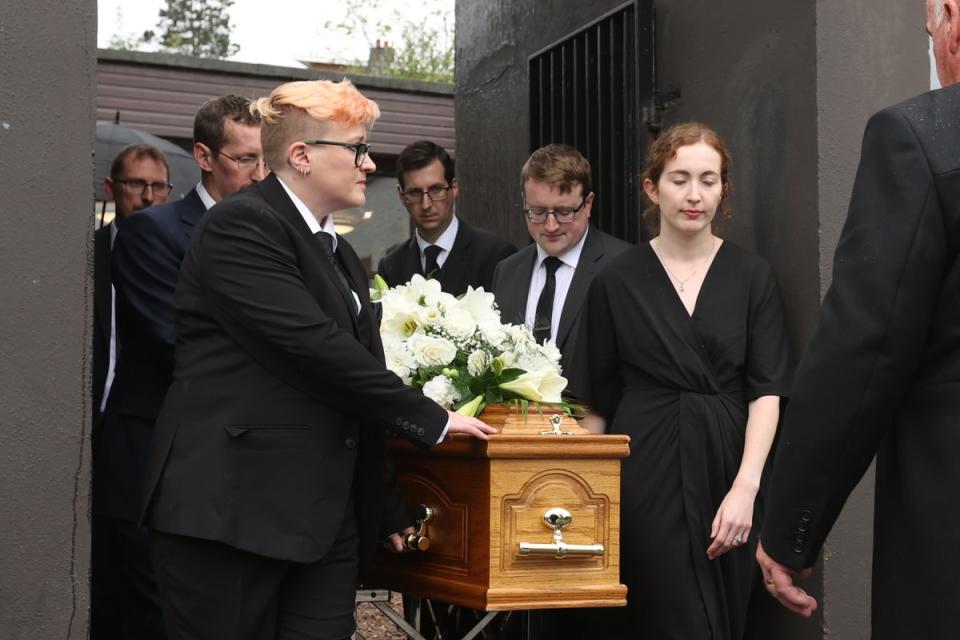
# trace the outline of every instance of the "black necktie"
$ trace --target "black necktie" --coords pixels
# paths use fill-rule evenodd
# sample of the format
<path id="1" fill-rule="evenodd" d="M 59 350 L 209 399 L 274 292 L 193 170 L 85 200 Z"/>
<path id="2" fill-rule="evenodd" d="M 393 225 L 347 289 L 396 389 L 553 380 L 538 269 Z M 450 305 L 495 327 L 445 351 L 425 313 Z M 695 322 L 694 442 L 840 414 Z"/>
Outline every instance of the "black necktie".
<path id="1" fill-rule="evenodd" d="M 537 303 L 534 321 L 533 334 L 537 343 L 541 344 L 550 337 L 552 324 L 553 306 L 556 288 L 556 280 L 555 275 L 558 268 L 563 264 L 561 260 L 553 256 L 548 256 L 543 263 L 547 273 L 545 283 Z"/>
<path id="2" fill-rule="evenodd" d="M 437 276 L 440 269 L 438 262 L 439 255 L 443 250 L 442 248 L 436 245 L 428 245 L 423 251 L 425 259 L 424 275 L 429 278 Z"/>
<path id="3" fill-rule="evenodd" d="M 342 288 L 342 293 L 351 306 L 351 310 L 356 311 L 356 303 L 353 296 L 353 289 L 351 283 L 342 269 L 333 249 L 333 236 L 323 231 L 318 231 L 315 235 L 324 251 L 325 256 L 333 269 Z"/>

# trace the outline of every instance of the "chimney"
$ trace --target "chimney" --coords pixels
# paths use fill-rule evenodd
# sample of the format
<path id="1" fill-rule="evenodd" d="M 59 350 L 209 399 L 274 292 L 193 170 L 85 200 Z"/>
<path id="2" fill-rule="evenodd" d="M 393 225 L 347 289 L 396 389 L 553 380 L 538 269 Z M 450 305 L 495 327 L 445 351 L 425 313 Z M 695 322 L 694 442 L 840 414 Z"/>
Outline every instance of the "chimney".
<path id="1" fill-rule="evenodd" d="M 376 41 L 375 46 L 370 49 L 368 64 L 368 73 L 375 76 L 384 75 L 392 63 L 394 54 L 387 41 L 383 41 L 382 46 L 379 37 Z"/>

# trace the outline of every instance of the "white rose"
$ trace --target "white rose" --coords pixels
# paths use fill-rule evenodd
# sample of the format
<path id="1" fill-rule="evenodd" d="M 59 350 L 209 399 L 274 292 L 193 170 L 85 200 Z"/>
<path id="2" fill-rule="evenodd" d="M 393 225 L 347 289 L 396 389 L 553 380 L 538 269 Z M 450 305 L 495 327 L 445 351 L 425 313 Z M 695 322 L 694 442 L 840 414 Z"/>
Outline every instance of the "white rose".
<path id="1" fill-rule="evenodd" d="M 475 350 L 468 356 L 467 363 L 468 372 L 473 376 L 479 376 L 490 365 L 490 357 L 486 352 L 479 350 Z"/>
<path id="2" fill-rule="evenodd" d="M 422 389 L 423 394 L 441 406 L 449 409 L 453 403 L 460 399 L 460 395 L 455 388 L 452 381 L 447 376 L 439 375 L 426 382 Z"/>
<path id="3" fill-rule="evenodd" d="M 439 337 L 416 334 L 409 339 L 408 346 L 417 362 L 422 366 L 445 366 L 451 363 L 456 356 L 457 348 L 451 341 Z"/>
<path id="4" fill-rule="evenodd" d="M 450 335 L 458 340 L 465 340 L 471 337 L 475 332 L 477 327 L 476 323 L 470 314 L 463 310 L 458 308 L 452 308 L 446 312 L 441 323 L 441 327 Z"/>

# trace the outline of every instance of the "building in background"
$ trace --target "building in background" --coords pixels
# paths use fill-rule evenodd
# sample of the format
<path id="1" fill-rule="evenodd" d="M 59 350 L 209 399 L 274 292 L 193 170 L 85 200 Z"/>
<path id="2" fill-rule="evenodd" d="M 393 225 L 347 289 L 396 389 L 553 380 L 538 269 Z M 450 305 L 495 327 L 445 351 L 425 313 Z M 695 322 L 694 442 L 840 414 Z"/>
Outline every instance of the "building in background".
<path id="1" fill-rule="evenodd" d="M 193 117 L 200 105 L 211 97 L 233 93 L 254 98 L 266 95 L 278 85 L 288 81 L 323 79 L 338 81 L 346 76 L 367 96 L 377 102 L 382 114 L 371 132 L 372 156 L 378 168 L 368 184 L 366 205 L 362 208 L 335 213 L 338 232 L 346 235 L 370 271 L 391 246 L 407 240 L 411 231 L 408 215 L 396 196 L 395 162 L 400 150 L 413 141 L 428 138 L 455 152 L 453 86 L 405 79 L 346 74 L 343 70 L 298 69 L 194 58 L 177 55 L 99 49 L 97 55 L 97 119 L 115 121 L 118 113 L 121 124 L 164 138 L 186 149 L 191 149 Z"/>

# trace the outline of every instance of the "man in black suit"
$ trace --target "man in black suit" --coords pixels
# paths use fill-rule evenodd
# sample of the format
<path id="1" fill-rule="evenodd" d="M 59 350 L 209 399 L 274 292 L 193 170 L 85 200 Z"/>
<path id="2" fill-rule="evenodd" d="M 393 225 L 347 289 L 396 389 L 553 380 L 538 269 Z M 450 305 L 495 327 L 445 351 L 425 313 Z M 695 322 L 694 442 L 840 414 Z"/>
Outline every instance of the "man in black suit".
<path id="1" fill-rule="evenodd" d="M 527 227 L 534 242 L 497 265 L 494 276 L 493 289 L 504 322 L 523 323 L 530 327 L 539 343 L 549 339 L 561 350 L 561 367 L 567 369 L 578 333 L 582 309 L 590 282 L 605 263 L 629 247 L 628 243 L 602 232 L 589 224 L 593 198 L 590 162 L 577 150 L 567 145 L 551 144 L 535 151 L 522 167 L 521 178 Z"/>
<path id="2" fill-rule="evenodd" d="M 939 78 L 944 87 L 877 113 L 867 124 L 848 215 L 836 252 L 832 284 L 824 299 L 817 329 L 798 369 L 776 455 L 758 557 L 768 590 L 788 608 L 809 617 L 818 604 L 792 582 L 810 570 L 846 499 L 876 455 L 876 498 L 873 579 L 873 639 L 954 638 L 960 625 L 960 593 L 956 544 L 960 537 L 960 463 L 960 259 L 960 53 L 960 8 L 956 0 L 927 0 L 927 30 L 931 34 Z"/>
<path id="3" fill-rule="evenodd" d="M 468 286 L 491 290 L 494 269 L 498 262 L 517 251 L 513 245 L 483 230 L 473 227 L 458 219 L 454 212 L 458 189 L 453 158 L 443 148 L 430 141 L 419 141 L 408 145 L 397 159 L 398 194 L 415 227 L 414 235 L 406 242 L 396 247 L 380 261 L 378 272 L 390 286 L 406 284 L 416 273 L 437 279 L 443 291 L 456 296 L 466 292 Z"/>
<path id="4" fill-rule="evenodd" d="M 475 419 L 448 413 L 386 369 L 364 268 L 349 244 L 335 233 L 332 212 L 364 205 L 367 176 L 376 169 L 368 155 L 367 132 L 380 111 L 348 82 L 309 81 L 284 84 L 257 102 L 265 158 L 274 173 L 216 206 L 197 227 L 176 288 L 176 370 L 158 422 L 147 477 L 148 499 L 144 519 L 153 531 L 151 539 L 168 633 L 172 639 L 271 640 L 275 638 L 349 638 L 354 629 L 353 613 L 358 562 L 373 553 L 375 538 L 388 539 L 395 550 L 403 549 L 400 533 L 413 521 L 402 510 L 387 466 L 386 428 L 428 447 L 448 433 L 466 433 L 483 438 L 493 430 Z"/>
<path id="5" fill-rule="evenodd" d="M 114 379 L 117 349 L 115 314 L 115 293 L 111 280 L 110 264 L 112 248 L 119 224 L 133 214 L 152 205 L 165 203 L 170 193 L 169 170 L 164 153 L 152 145 L 134 144 L 123 148 L 112 161 L 110 175 L 103 180 L 106 196 L 114 201 L 115 218 L 108 224 L 100 227 L 95 233 L 94 276 L 93 430 L 96 435 L 99 431 L 102 413 L 106 405 Z M 93 530 L 92 567 L 91 637 L 97 640 L 106 640 L 119 637 L 122 611 L 117 605 L 124 595 L 120 591 L 122 566 L 105 536 Z"/>
<path id="6" fill-rule="evenodd" d="M 136 524 L 142 510 L 143 478 L 154 422 L 172 377 L 174 333 L 172 304 L 179 268 L 195 225 L 212 204 L 264 176 L 258 123 L 249 110 L 249 99 L 237 96 L 228 96 L 207 102 L 196 115 L 194 126 L 194 157 L 201 169 L 201 182 L 184 199 L 143 210 L 120 225 L 112 255 L 112 278 L 116 291 L 116 322 L 119 347 L 116 374 L 101 426 L 93 440 L 93 507 L 97 530 L 123 564 L 125 600 L 120 606 L 125 618 L 124 638 L 163 638 L 162 623 L 150 561 L 147 532 Z"/>

